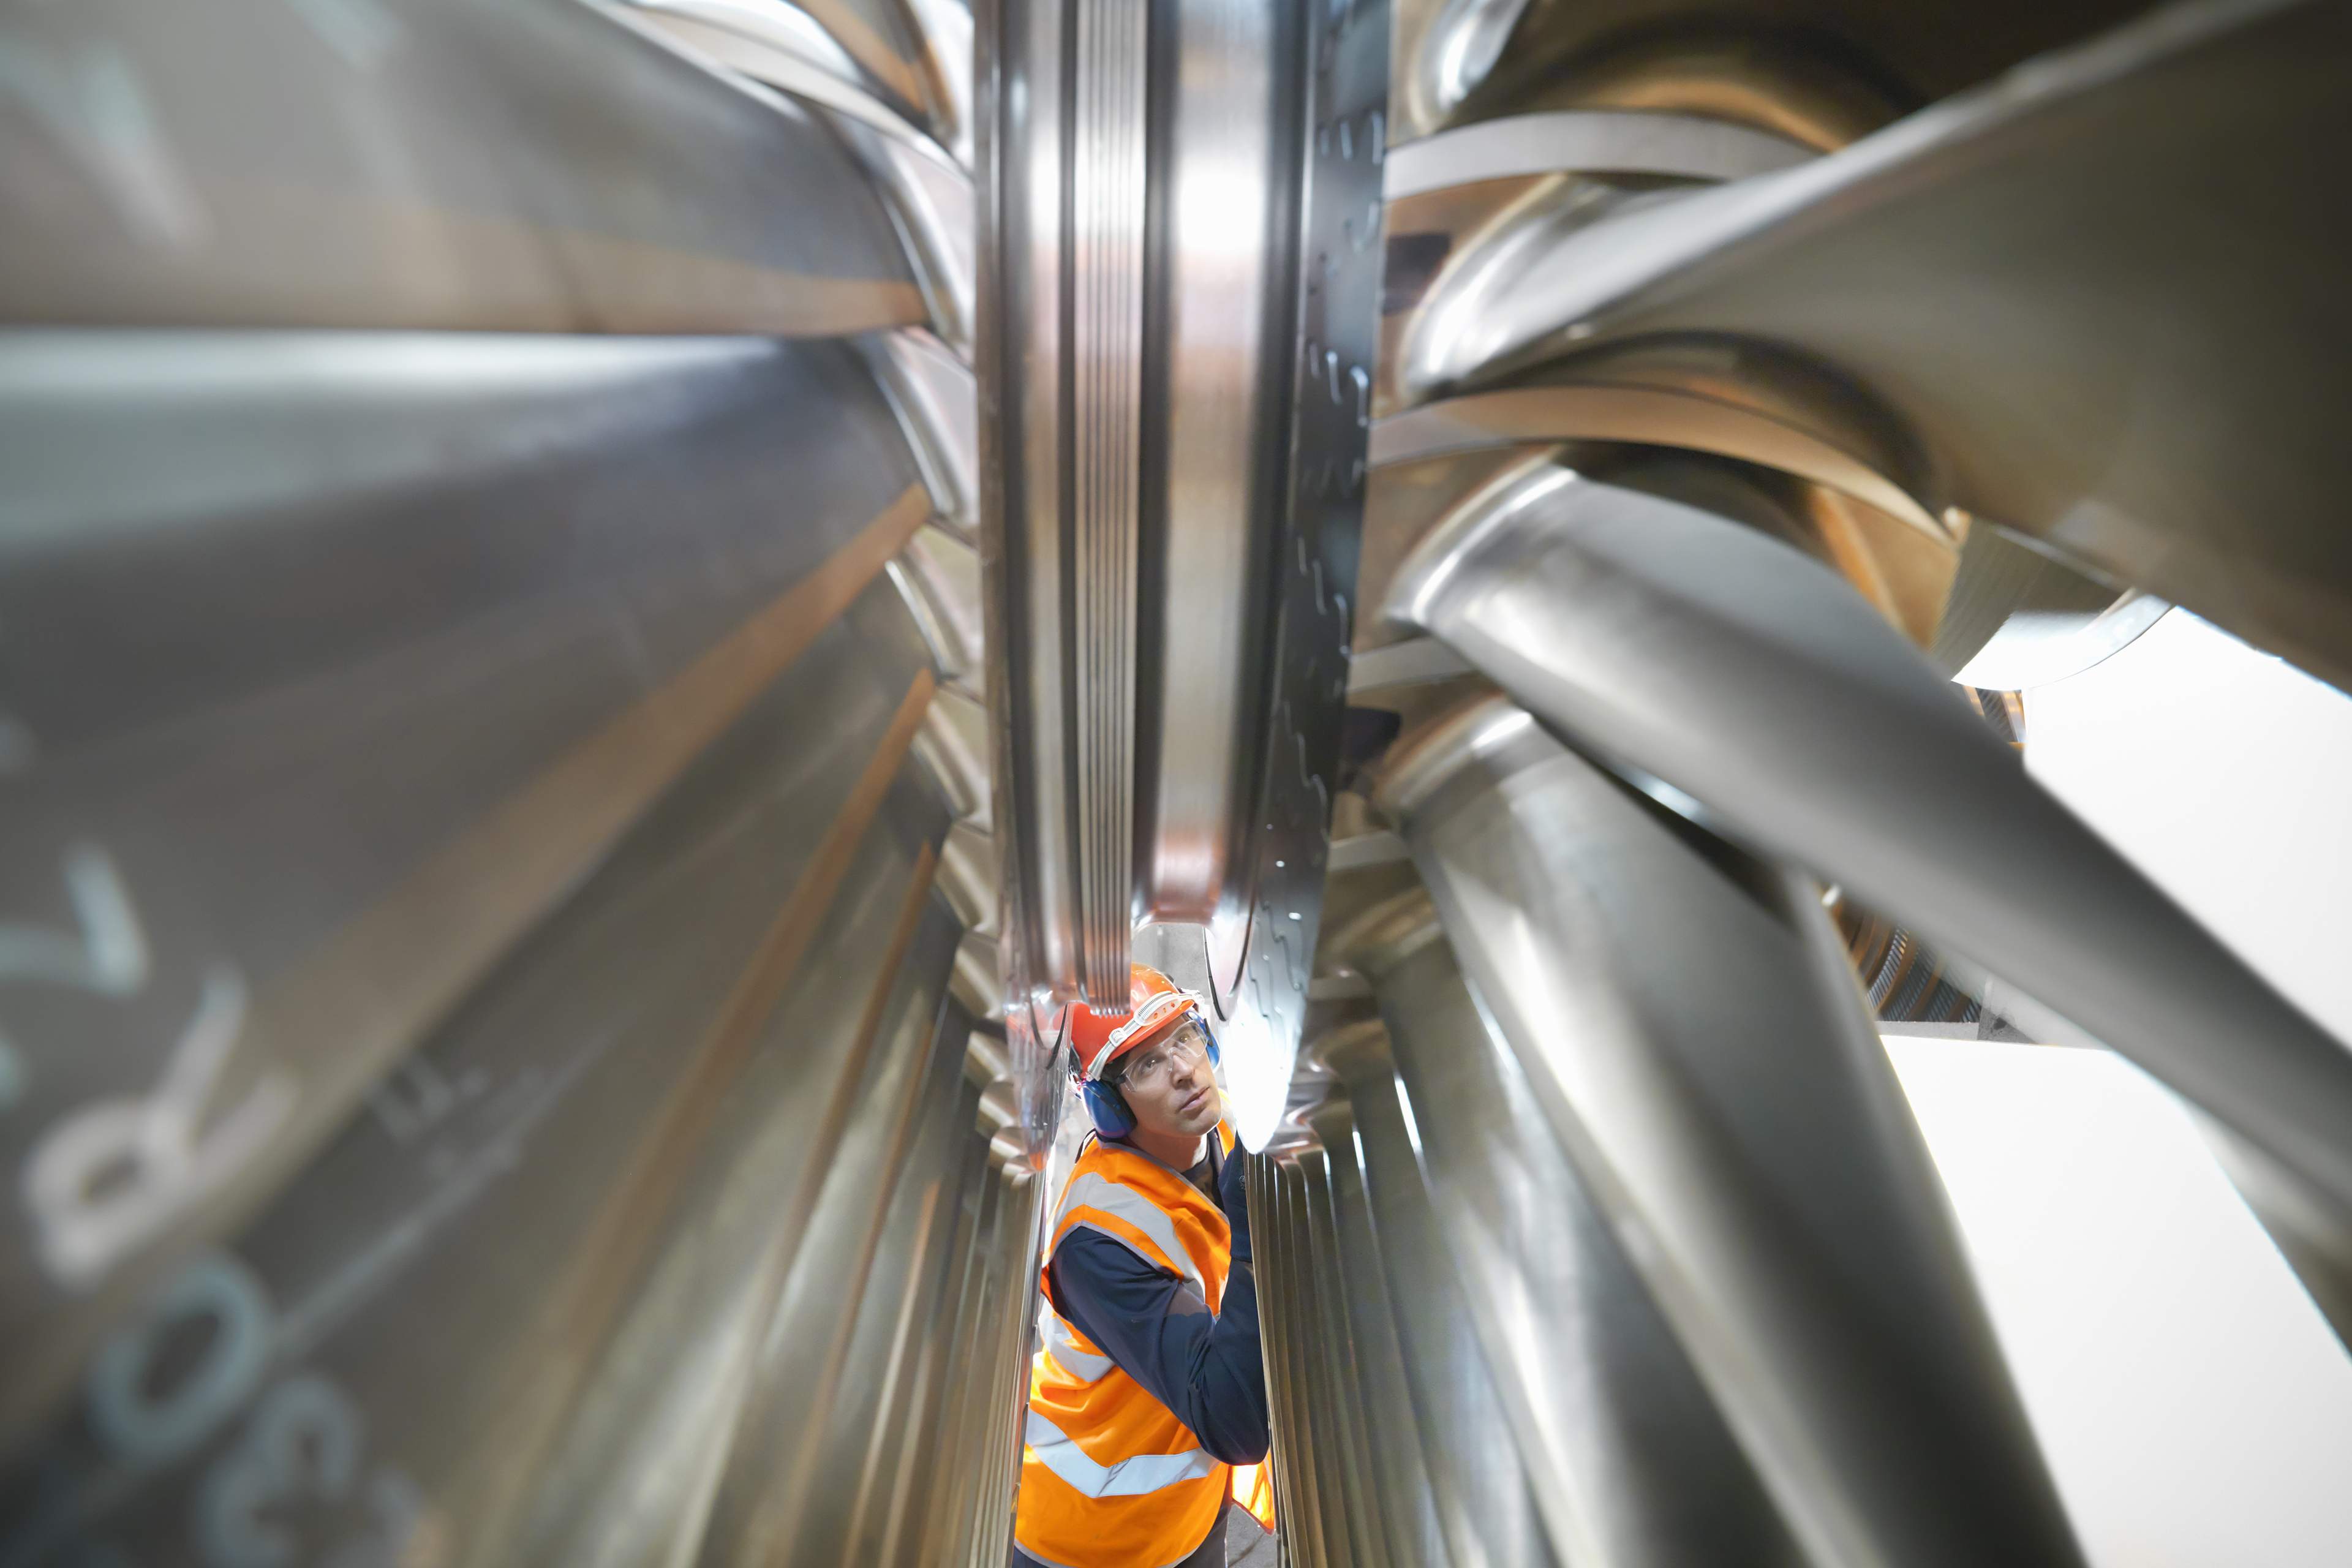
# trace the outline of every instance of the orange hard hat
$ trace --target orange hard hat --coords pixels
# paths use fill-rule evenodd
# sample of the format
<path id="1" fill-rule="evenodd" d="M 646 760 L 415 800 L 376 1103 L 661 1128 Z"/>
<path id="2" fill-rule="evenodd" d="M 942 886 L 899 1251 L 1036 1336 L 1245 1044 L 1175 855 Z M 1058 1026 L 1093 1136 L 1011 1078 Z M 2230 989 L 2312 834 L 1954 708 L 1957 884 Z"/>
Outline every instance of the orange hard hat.
<path id="1" fill-rule="evenodd" d="M 1082 1078 L 1098 1082 L 1108 1063 L 1188 1014 L 1205 1021 L 1199 997 L 1176 986 L 1164 973 L 1145 964 L 1131 964 L 1129 996 L 1124 1013 L 1100 1014 L 1083 1005 L 1073 1005 L 1068 1011 L 1068 1036 Z"/>

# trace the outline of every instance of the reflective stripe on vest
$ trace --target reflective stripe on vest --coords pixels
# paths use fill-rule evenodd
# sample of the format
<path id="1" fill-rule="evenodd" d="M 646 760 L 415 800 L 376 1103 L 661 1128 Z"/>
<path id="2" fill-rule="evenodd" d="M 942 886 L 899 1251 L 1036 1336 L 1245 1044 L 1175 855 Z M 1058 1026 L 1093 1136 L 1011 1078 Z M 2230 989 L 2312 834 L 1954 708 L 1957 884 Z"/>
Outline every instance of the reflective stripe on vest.
<path id="1" fill-rule="evenodd" d="M 1075 1341 L 1072 1329 L 1058 1315 L 1049 1310 L 1046 1314 L 1045 1349 L 1055 1363 L 1081 1382 L 1089 1383 L 1098 1380 L 1111 1370 L 1114 1363 L 1108 1356 L 1081 1349 Z"/>
<path id="2" fill-rule="evenodd" d="M 1075 1489 L 1092 1498 L 1137 1496 L 1213 1475 L 1221 1463 L 1199 1448 L 1178 1454 L 1149 1454 L 1133 1456 L 1106 1468 L 1087 1457 L 1075 1442 L 1046 1418 L 1033 1410 L 1027 1415 L 1024 1437 L 1037 1460 Z"/>

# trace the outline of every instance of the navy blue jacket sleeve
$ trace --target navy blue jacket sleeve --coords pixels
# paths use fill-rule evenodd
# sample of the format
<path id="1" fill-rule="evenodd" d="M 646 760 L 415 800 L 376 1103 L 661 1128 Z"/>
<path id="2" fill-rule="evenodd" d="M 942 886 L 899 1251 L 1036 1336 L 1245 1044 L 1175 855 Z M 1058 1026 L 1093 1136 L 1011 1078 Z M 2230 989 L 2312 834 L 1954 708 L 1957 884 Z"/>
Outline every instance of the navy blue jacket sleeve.
<path id="1" fill-rule="evenodd" d="M 1254 1277 L 1244 1217 L 1236 1223 L 1236 1248 L 1219 1313 L 1212 1314 L 1197 1286 L 1157 1268 L 1124 1243 L 1087 1227 L 1074 1229 L 1056 1247 L 1047 1270 L 1056 1310 L 1189 1427 L 1213 1458 L 1230 1464 L 1256 1463 L 1269 1447 L 1269 1426 Z M 1237 1206 L 1238 1181 L 1229 1183 L 1228 1207 Z"/>

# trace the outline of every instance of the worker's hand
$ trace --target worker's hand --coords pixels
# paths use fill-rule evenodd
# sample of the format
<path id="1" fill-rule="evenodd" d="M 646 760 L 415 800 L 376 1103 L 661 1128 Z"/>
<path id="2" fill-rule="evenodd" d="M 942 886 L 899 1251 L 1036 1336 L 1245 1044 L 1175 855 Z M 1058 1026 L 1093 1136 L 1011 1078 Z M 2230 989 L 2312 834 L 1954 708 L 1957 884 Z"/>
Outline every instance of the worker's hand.
<path id="1" fill-rule="evenodd" d="M 1235 1263 L 1249 1263 L 1252 1258 L 1245 1179 L 1249 1159 L 1238 1146 L 1227 1153 L 1219 1174 L 1219 1195 L 1221 1205 L 1228 1219 L 1232 1236 L 1231 1257 Z"/>

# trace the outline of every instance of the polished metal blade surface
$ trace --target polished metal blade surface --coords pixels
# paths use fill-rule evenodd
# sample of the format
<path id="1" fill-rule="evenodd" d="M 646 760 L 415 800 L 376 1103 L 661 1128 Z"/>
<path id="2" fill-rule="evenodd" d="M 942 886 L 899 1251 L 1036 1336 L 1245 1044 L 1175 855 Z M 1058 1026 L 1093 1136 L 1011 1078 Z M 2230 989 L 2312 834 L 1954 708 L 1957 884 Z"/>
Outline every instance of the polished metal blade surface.
<path id="1" fill-rule="evenodd" d="M 1454 1301 L 1475 1346 L 1517 1458 L 1506 1472 L 1464 1478 L 1507 1506 L 1517 1479 L 1543 1529 L 1542 1549 L 1560 1563 L 1601 1562 L 1633 1564 L 1798 1563 L 1795 1544 L 1640 1277 L 1544 1115 L 1544 1103 L 1468 986 L 1427 892 L 1415 889 L 1373 908 L 1344 932 L 1339 950 L 1373 982 L 1395 1066 L 1388 1088 L 1442 1251 L 1430 1261 L 1453 1286 L 1437 1299 Z M 1365 1047 L 1333 1052 L 1337 1066 L 1362 1069 Z M 1443 1332 L 1422 1308 L 1422 1335 Z"/>
<path id="2" fill-rule="evenodd" d="M 1545 253 L 1519 258 L 1510 289 L 1489 288 L 1474 321 L 1422 344 L 1400 375 L 1422 395 L 1628 342 L 1682 335 L 1773 343 L 1811 355 L 1892 409 L 1935 455 L 1949 503 L 2024 531 L 2116 579 L 2189 607 L 2337 684 L 2352 683 L 2352 552 L 2336 513 L 2352 476 L 2331 412 L 2346 402 L 2352 321 L 2332 264 L 2346 241 L 2339 163 L 2352 113 L 2339 83 L 2352 50 L 2352 8 L 2326 0 L 2164 5 L 2105 36 L 2032 61 L 1807 165 L 1717 187 L 1566 233 Z"/>
<path id="3" fill-rule="evenodd" d="M 1503 698 L 1487 698 L 1430 729 L 1388 765 L 1378 800 L 1404 832 L 1465 973 L 1518 1068 L 1512 1092 L 1487 1093 L 1488 1121 L 1522 1100 L 1538 1110 L 1647 1291 L 1600 1289 L 1592 1304 L 1619 1312 L 1626 1339 L 1582 1341 L 1613 1381 L 1646 1363 L 1633 1349 L 1653 1301 L 1798 1547 L 1776 1550 L 1769 1528 L 1733 1526 L 1730 1545 L 1659 1556 L 1655 1561 L 1721 1561 L 1723 1552 L 1826 1564 L 2082 1563 L 1977 1294 L 1941 1187 L 1811 879 L 1768 865 L 1679 823 L 1562 746 Z M 1707 1454 L 1703 1422 L 1632 1463 L 1633 1445 L 1598 1430 L 1563 1439 L 1598 1463 L 1626 1463 L 1625 1479 L 1580 1501 L 1587 1519 L 1643 1480 L 1654 1519 L 1674 1519 L 1675 1464 Z M 1626 1391 L 1604 1405 L 1589 1392 L 1549 1405 L 1564 1424 L 1615 1408 L 1639 1431 L 1646 1402 Z M 1414 1093 L 1415 1115 L 1444 1116 L 1465 1097 Z M 1537 1262 L 1537 1232 L 1525 1228 L 1506 1268 Z M 1400 1015 L 1391 1027 L 1420 1052 L 1424 1022 Z M 1466 1035 L 1476 1011 L 1455 1003 L 1454 1036 Z M 1557 1177 L 1517 1184 L 1521 1191 L 1560 1191 Z M 1398 989 L 1374 971 L 1386 1006 Z"/>
<path id="4" fill-rule="evenodd" d="M 1399 579 L 1391 612 L 1435 631 L 1558 732 L 1639 778 L 1661 781 L 1749 841 L 1792 858 L 1906 920 L 2145 1067 L 2263 1149 L 2337 1215 L 2352 1215 L 2352 1058 L 2028 777 L 2013 753 L 1845 584 L 1794 552 L 1706 512 L 1558 471 L 1428 540 Z"/>
<path id="5" fill-rule="evenodd" d="M 1391 611 L 1439 635 L 1561 736 L 1751 843 L 1833 880 L 1874 908 L 1888 910 L 2144 1067 L 2252 1143 L 2340 1228 L 2352 1225 L 2352 1055 L 2281 996 L 2024 773 L 2018 759 L 1900 637 L 1828 572 L 1785 547 L 1708 513 L 1556 470 L 1429 538 L 1399 577 Z"/>

